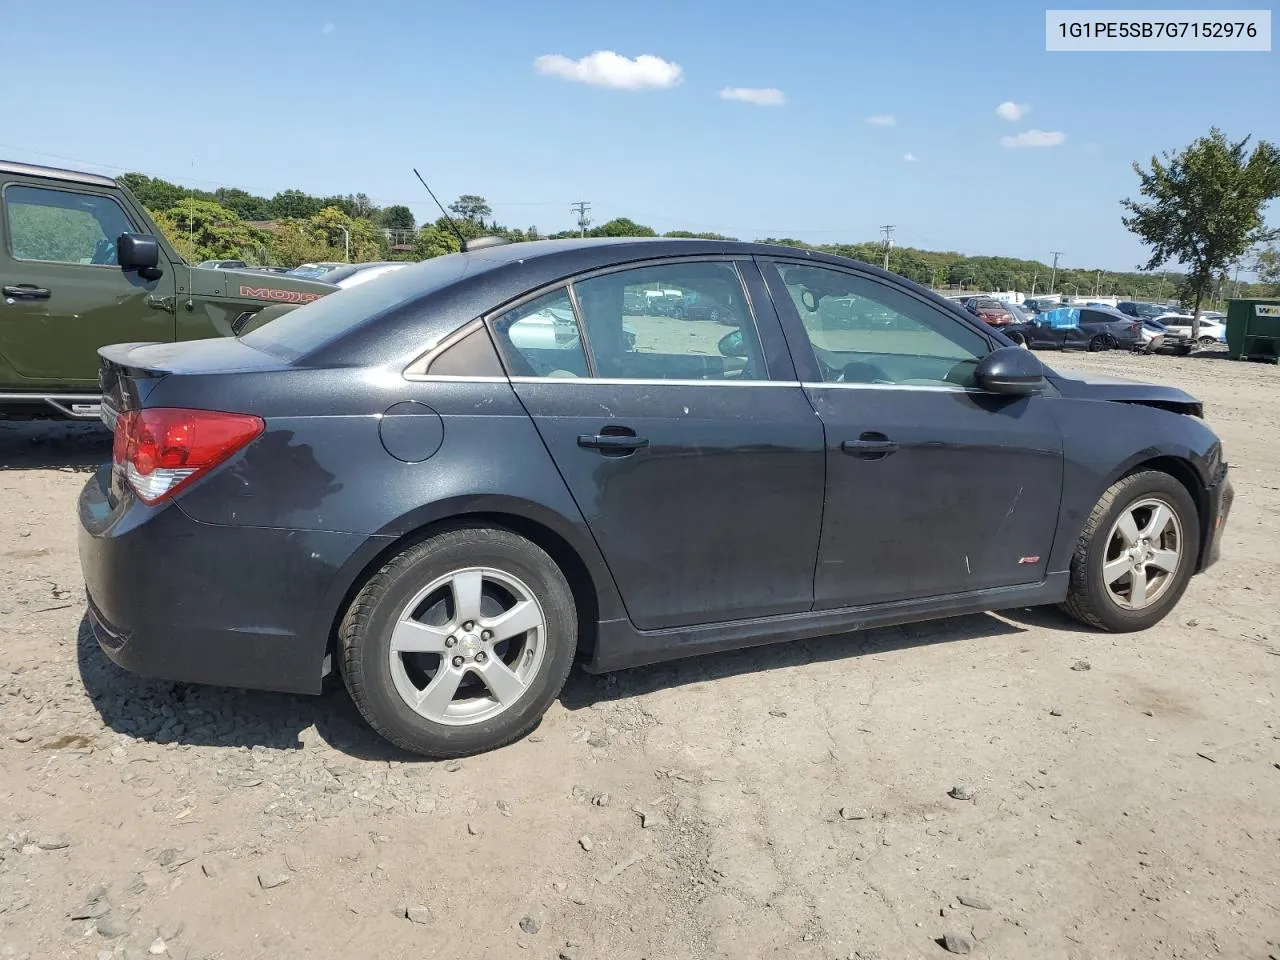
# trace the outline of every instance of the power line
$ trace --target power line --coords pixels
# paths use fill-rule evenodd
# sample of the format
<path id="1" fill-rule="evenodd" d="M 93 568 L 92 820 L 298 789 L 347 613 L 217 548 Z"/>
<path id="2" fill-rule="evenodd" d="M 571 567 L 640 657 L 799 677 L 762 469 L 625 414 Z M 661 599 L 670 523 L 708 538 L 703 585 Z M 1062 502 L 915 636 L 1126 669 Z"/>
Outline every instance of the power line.
<path id="1" fill-rule="evenodd" d="M 586 201 L 580 201 L 570 204 L 570 210 L 577 212 L 577 221 L 581 237 L 585 235 L 586 228 L 590 225 L 591 221 L 587 214 L 591 207 L 590 203 Z"/>
<path id="2" fill-rule="evenodd" d="M 1051 296 L 1054 292 L 1054 288 L 1056 277 L 1056 273 L 1059 257 L 1064 253 L 1061 251 L 1050 251 L 1053 255 L 1053 260 L 1050 283 L 1049 284 L 1049 293 Z"/>
<path id="3" fill-rule="evenodd" d="M 889 268 L 890 252 L 893 245 L 893 233 L 896 228 L 894 224 L 883 225 L 879 228 L 884 235 L 884 246 L 885 250 L 884 257 L 884 268 L 887 272 Z"/>

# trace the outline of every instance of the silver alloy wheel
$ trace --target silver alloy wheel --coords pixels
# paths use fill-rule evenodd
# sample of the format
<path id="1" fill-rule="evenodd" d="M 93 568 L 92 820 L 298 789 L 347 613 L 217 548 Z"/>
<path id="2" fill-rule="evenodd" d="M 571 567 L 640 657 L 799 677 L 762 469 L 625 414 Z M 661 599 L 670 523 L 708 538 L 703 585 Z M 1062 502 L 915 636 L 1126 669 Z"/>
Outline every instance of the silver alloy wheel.
<path id="1" fill-rule="evenodd" d="M 1158 601 L 1172 585 L 1182 560 L 1183 537 L 1181 523 L 1175 510 L 1165 499 L 1149 496 L 1129 506 L 1114 523 L 1109 534 L 1102 570 L 1103 583 L 1112 601 L 1123 609 L 1141 610 Z"/>
<path id="2" fill-rule="evenodd" d="M 449 725 L 468 725 L 487 720 L 507 710 L 526 693 L 540 669 L 546 650 L 546 617 L 531 588 L 511 574 L 493 568 L 473 567 L 450 572 L 424 587 L 404 606 L 392 632 L 389 657 L 393 682 L 402 699 L 414 711 L 432 722 Z"/>

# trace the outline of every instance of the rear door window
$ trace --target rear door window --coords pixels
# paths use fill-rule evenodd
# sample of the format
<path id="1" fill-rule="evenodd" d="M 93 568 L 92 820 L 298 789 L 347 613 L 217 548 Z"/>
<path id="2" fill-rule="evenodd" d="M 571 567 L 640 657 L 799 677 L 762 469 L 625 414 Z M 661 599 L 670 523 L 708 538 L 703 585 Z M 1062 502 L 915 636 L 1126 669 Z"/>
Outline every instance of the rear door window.
<path id="1" fill-rule="evenodd" d="M 768 379 L 760 339 L 743 283 L 735 263 L 724 261 L 694 261 L 659 264 L 612 272 L 574 282 L 572 286 L 596 374 L 599 378 L 708 381 L 760 381 Z"/>
<path id="2" fill-rule="evenodd" d="M 512 376 L 579 378 L 589 376 L 585 352 L 568 289 L 562 287 L 528 301 L 498 316 L 493 322 L 493 329 Z"/>

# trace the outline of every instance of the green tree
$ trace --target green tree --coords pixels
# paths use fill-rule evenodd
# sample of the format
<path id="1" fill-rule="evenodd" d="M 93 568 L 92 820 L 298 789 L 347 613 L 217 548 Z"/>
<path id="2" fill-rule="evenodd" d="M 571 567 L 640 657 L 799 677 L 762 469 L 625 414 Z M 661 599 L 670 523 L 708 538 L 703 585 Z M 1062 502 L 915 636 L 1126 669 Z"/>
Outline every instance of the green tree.
<path id="1" fill-rule="evenodd" d="M 654 237 L 658 234 L 650 227 L 636 223 L 628 218 L 620 217 L 609 221 L 587 231 L 588 236 L 597 237 Z"/>
<path id="2" fill-rule="evenodd" d="M 286 219 L 277 223 L 267 242 L 267 253 L 271 264 L 292 268 L 308 262 L 330 261 L 334 259 L 333 250 L 323 232 L 318 230 L 308 219 Z"/>
<path id="3" fill-rule="evenodd" d="M 1255 258 L 1254 269 L 1261 284 L 1265 284 L 1269 288 L 1266 292 L 1270 295 L 1280 295 L 1280 247 L 1270 247 L 1259 252 Z"/>
<path id="4" fill-rule="evenodd" d="M 679 238 L 732 241 L 738 239 L 736 238 L 712 232 L 695 232 L 683 230 L 667 231 L 662 236 L 668 238 Z"/>
<path id="5" fill-rule="evenodd" d="M 140 173 L 132 172 L 123 174 L 118 178 L 134 195 L 143 205 L 152 210 L 161 211 L 170 209 L 180 201 L 192 195 L 191 190 L 158 178 L 152 178 Z"/>
<path id="6" fill-rule="evenodd" d="M 1198 337 L 1201 305 L 1215 277 L 1255 244 L 1275 237 L 1264 228 L 1263 209 L 1267 202 L 1280 195 L 1280 150 L 1266 141 L 1259 141 L 1250 153 L 1247 149 L 1250 138 L 1231 143 L 1217 127 L 1177 153 L 1164 152 L 1163 159 L 1152 156 L 1150 171 L 1134 163 L 1144 201 L 1126 199 L 1120 202 L 1130 215 L 1122 217 L 1122 223 L 1152 249 L 1145 270 L 1153 270 L 1174 260 L 1188 267 L 1185 286 L 1193 307 L 1192 337 Z"/>
<path id="7" fill-rule="evenodd" d="M 210 200 L 188 198 L 180 201 L 171 208 L 157 215 L 157 224 L 180 254 L 189 261 L 196 262 L 208 259 L 241 259 L 251 263 L 261 262 L 265 252 L 265 238 L 242 223 L 235 213 Z"/>
<path id="8" fill-rule="evenodd" d="M 461 196 L 449 205 L 449 211 L 457 217 L 474 223 L 482 226 L 484 218 L 492 215 L 492 209 L 482 196 L 466 194 Z"/>
<path id="9" fill-rule="evenodd" d="M 401 205 L 393 205 L 380 210 L 380 219 L 382 226 L 390 229 L 413 230 L 415 226 L 415 219 L 413 214 L 407 206 Z"/>
<path id="10" fill-rule="evenodd" d="M 277 193 L 269 202 L 269 210 L 272 217 L 280 219 L 293 219 L 308 218 L 318 213 L 325 205 L 322 201 L 299 190 L 290 189 Z"/>
<path id="11" fill-rule="evenodd" d="M 238 188 L 230 187 L 224 187 L 214 191 L 214 199 L 221 205 L 234 213 L 243 220 L 261 221 L 271 219 L 270 202 L 266 199 Z"/>

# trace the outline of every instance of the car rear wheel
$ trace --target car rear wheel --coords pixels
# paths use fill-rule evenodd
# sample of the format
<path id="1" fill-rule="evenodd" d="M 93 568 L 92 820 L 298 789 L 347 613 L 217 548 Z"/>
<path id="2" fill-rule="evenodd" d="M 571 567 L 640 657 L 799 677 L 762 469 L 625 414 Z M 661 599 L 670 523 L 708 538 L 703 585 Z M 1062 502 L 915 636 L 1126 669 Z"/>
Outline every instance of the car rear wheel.
<path id="1" fill-rule="evenodd" d="M 1146 469 L 1123 478 L 1109 488 L 1095 505 L 1080 537 L 1071 564 L 1070 584 L 1064 610 L 1085 624 L 1113 632 L 1129 632 L 1147 629 L 1162 620 L 1180 599 L 1195 569 L 1199 552 L 1200 534 L 1197 509 L 1184 485 L 1166 473 Z"/>
<path id="2" fill-rule="evenodd" d="M 535 544 L 505 529 L 468 527 L 449 529 L 413 546 L 391 559 L 371 578 L 349 607 L 340 627 L 341 661 L 349 693 L 363 716 L 378 733 L 402 749 L 433 758 L 461 757 L 504 746 L 533 730 L 564 685 L 576 650 L 577 618 L 571 589 L 555 562 Z"/>
<path id="3" fill-rule="evenodd" d="M 1209 336 L 1201 336 L 1198 341 L 1199 345 L 1203 348 L 1212 348 L 1218 346 L 1219 342 L 1215 337 Z"/>
<path id="4" fill-rule="evenodd" d="M 1097 352 L 1109 350 L 1111 345 L 1110 340 L 1105 334 L 1097 334 L 1090 339 L 1087 349 L 1091 352 Z"/>

